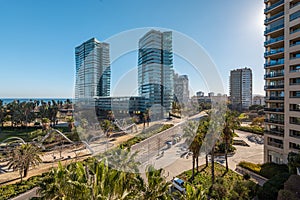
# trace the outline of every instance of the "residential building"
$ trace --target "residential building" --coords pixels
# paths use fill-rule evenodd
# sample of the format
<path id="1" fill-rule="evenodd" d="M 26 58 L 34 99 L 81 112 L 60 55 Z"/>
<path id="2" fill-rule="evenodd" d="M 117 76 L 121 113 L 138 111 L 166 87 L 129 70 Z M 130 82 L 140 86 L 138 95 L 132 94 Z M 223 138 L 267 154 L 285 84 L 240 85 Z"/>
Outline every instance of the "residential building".
<path id="1" fill-rule="evenodd" d="M 139 41 L 138 68 L 138 88 L 139 96 L 145 97 L 146 101 L 147 108 L 151 109 L 152 114 L 161 117 L 165 117 L 167 113 L 171 111 L 173 99 L 174 92 L 173 85 L 173 63 L 172 40 L 172 32 L 162 32 L 155 30 L 151 30 L 145 34 Z"/>
<path id="2" fill-rule="evenodd" d="M 264 106 L 265 104 L 265 96 L 259 95 L 254 95 L 252 100 L 252 104 L 255 105 L 259 105 Z"/>
<path id="3" fill-rule="evenodd" d="M 75 48 L 76 73 L 75 99 L 89 99 L 93 98 L 97 96 L 109 96 L 110 94 L 111 70 L 110 65 L 109 43 L 99 42 L 96 38 L 92 38 Z"/>
<path id="4" fill-rule="evenodd" d="M 203 97 L 204 96 L 204 92 L 202 91 L 198 91 L 196 94 L 197 97 Z"/>
<path id="5" fill-rule="evenodd" d="M 266 107 L 264 143 L 264 162 L 287 163 L 288 153 L 292 151 L 299 152 L 300 148 L 300 60 L 300 5 L 298 0 L 265 0 L 265 8 L 264 12 L 266 17 L 264 22 L 266 27 L 264 34 L 265 38 L 264 47 L 265 45 L 265 65 L 264 63 L 265 74 Z"/>
<path id="6" fill-rule="evenodd" d="M 186 105 L 189 101 L 189 80 L 187 75 L 178 75 L 176 72 L 174 75 L 174 99 L 179 102 L 180 105 Z"/>
<path id="7" fill-rule="evenodd" d="M 232 105 L 232 109 L 240 111 L 245 110 L 247 110 L 252 103 L 252 70 L 249 68 L 242 68 L 240 69 L 236 69 L 231 71 L 230 74 L 230 100 Z"/>

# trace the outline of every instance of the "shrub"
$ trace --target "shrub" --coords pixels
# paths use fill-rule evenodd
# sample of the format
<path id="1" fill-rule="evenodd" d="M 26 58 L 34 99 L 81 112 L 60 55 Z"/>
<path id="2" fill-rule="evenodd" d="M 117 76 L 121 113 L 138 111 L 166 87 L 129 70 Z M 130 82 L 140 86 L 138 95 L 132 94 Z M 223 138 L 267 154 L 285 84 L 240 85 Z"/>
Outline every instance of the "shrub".
<path id="1" fill-rule="evenodd" d="M 262 127 L 258 126 L 247 127 L 245 126 L 241 126 L 237 128 L 239 130 L 249 132 L 260 135 L 263 135 L 264 131 L 264 129 Z"/>
<path id="2" fill-rule="evenodd" d="M 267 181 L 263 186 L 258 192 L 258 198 L 261 200 L 270 199 L 270 200 L 274 199 L 276 200 L 277 198 L 278 192 L 279 190 L 284 188 L 284 182 L 288 179 L 290 175 L 287 173 L 281 173 L 283 174 L 278 174 Z"/>
<path id="3" fill-rule="evenodd" d="M 288 166 L 284 164 L 268 163 L 264 163 L 266 164 L 261 165 L 261 169 L 259 173 L 261 175 L 265 177 L 270 179 L 271 178 L 278 174 L 287 173 L 289 172 Z"/>
<path id="4" fill-rule="evenodd" d="M 251 171 L 255 173 L 258 173 L 259 175 L 261 168 L 261 166 L 262 165 L 249 162 L 243 161 L 239 163 L 238 166 L 240 166 Z"/>

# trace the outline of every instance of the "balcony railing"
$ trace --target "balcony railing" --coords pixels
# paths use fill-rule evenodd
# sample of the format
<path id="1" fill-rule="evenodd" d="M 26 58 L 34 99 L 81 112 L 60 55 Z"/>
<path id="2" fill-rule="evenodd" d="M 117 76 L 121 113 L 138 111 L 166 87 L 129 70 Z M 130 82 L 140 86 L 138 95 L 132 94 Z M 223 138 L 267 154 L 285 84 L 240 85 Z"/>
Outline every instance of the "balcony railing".
<path id="1" fill-rule="evenodd" d="M 265 35 L 272 32 L 282 28 L 284 27 L 284 24 L 283 24 L 276 26 L 272 28 L 266 28 L 264 33 Z"/>
<path id="2" fill-rule="evenodd" d="M 281 12 L 277 14 L 265 19 L 264 22 L 267 23 L 271 21 L 284 15 L 284 12 Z"/>
<path id="3" fill-rule="evenodd" d="M 293 111 L 300 112 L 300 109 L 294 108 L 290 108 L 290 111 Z"/>
<path id="4" fill-rule="evenodd" d="M 284 85 L 269 85 L 265 86 L 265 89 L 280 89 L 284 88 Z"/>
<path id="5" fill-rule="evenodd" d="M 279 41 L 283 41 L 284 40 L 284 36 L 280 36 L 276 38 L 272 38 L 264 42 L 264 44 L 265 46 L 269 44 L 275 43 Z"/>
<path id="6" fill-rule="evenodd" d="M 300 2 L 298 2 L 296 3 L 291 5 L 290 8 L 290 9 L 299 5 L 300 5 Z"/>
<path id="7" fill-rule="evenodd" d="M 268 142 L 268 145 L 271 146 L 283 149 L 283 144 L 278 143 L 274 142 Z"/>
<path id="8" fill-rule="evenodd" d="M 284 3 L 284 0 L 281 0 L 271 5 L 266 7 L 264 10 L 265 13 L 280 5 Z"/>
<path id="9" fill-rule="evenodd" d="M 284 121 L 283 120 L 275 119 L 265 119 L 265 122 L 270 123 L 280 124 L 284 124 Z"/>
<path id="10" fill-rule="evenodd" d="M 284 112 L 284 108 L 264 108 L 265 111 L 278 112 Z"/>
<path id="11" fill-rule="evenodd" d="M 271 97 L 266 97 L 266 100 L 284 100 L 284 97 L 276 96 L 269 96 Z"/>
<path id="12" fill-rule="evenodd" d="M 284 52 L 284 48 L 279 48 L 277 49 L 272 49 L 269 51 L 267 51 L 264 53 L 265 57 L 271 55 L 273 55 L 279 53 Z"/>
<path id="13" fill-rule="evenodd" d="M 283 59 L 273 60 L 268 61 L 270 62 L 265 63 L 265 67 L 268 67 L 278 65 L 284 64 L 284 59 L 282 58 Z"/>
<path id="14" fill-rule="evenodd" d="M 300 82 L 291 82 L 290 85 L 300 85 Z"/>
<path id="15" fill-rule="evenodd" d="M 279 72 L 277 73 L 273 73 L 267 74 L 266 73 L 264 77 L 267 78 L 271 78 L 284 76 L 284 73 L 283 72 Z"/>
<path id="16" fill-rule="evenodd" d="M 290 98 L 300 98 L 300 95 L 290 95 Z"/>
<path id="17" fill-rule="evenodd" d="M 275 129 L 274 130 L 270 129 L 271 130 L 265 130 L 265 133 L 275 135 L 275 136 L 284 137 L 284 131 L 282 131 Z"/>

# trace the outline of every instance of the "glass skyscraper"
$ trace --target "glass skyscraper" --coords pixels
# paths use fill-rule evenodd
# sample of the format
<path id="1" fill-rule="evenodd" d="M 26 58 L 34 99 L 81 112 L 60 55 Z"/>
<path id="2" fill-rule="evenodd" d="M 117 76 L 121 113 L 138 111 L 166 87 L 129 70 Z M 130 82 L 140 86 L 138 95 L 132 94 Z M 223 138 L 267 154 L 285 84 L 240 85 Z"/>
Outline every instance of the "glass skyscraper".
<path id="1" fill-rule="evenodd" d="M 154 30 L 151 30 L 144 35 L 139 41 L 138 68 L 138 79 L 139 95 L 146 98 L 146 103 L 148 108 L 150 108 L 157 105 L 161 107 L 160 114 L 163 115 L 163 110 L 166 112 L 170 112 L 173 99 L 173 95 L 174 91 L 173 86 L 173 63 L 172 40 L 172 32 L 162 32 Z"/>
<path id="2" fill-rule="evenodd" d="M 79 46 L 75 48 L 76 72 L 76 77 L 75 98 L 80 99 L 93 98 L 97 96 L 110 96 L 110 89 L 111 73 L 110 64 L 109 45 L 108 43 L 100 42 L 95 38 L 92 38 Z"/>

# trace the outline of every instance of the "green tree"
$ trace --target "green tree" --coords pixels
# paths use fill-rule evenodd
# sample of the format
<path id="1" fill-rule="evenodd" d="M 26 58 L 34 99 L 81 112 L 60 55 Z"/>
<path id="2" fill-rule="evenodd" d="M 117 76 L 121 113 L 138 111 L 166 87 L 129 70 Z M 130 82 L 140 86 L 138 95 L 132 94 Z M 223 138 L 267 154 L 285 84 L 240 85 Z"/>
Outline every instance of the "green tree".
<path id="1" fill-rule="evenodd" d="M 230 144 L 231 146 L 234 135 L 234 129 L 238 127 L 239 126 L 239 122 L 237 116 L 234 112 L 228 111 L 225 113 L 225 117 L 223 130 L 222 134 L 224 143 L 225 143 L 225 155 L 226 171 L 228 171 L 228 150 L 229 146 Z"/>
<path id="2" fill-rule="evenodd" d="M 40 153 L 39 148 L 31 144 L 27 143 L 26 144 L 22 144 L 14 149 L 10 152 L 9 151 L 10 156 L 9 157 L 8 168 L 11 169 L 19 171 L 20 176 L 22 182 L 22 178 L 27 176 L 28 172 L 30 166 L 35 166 L 39 164 L 42 161 L 40 157 Z"/>

